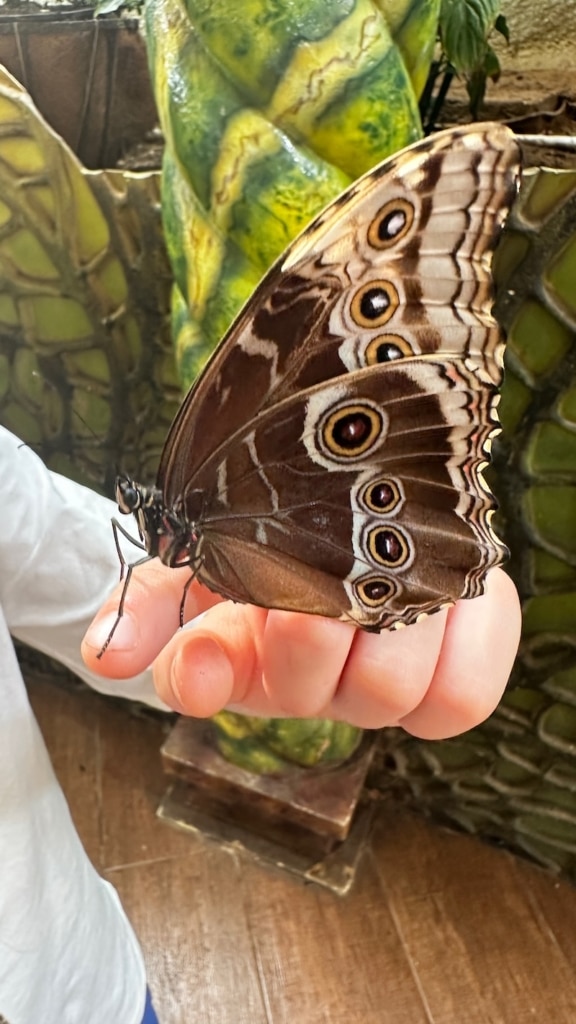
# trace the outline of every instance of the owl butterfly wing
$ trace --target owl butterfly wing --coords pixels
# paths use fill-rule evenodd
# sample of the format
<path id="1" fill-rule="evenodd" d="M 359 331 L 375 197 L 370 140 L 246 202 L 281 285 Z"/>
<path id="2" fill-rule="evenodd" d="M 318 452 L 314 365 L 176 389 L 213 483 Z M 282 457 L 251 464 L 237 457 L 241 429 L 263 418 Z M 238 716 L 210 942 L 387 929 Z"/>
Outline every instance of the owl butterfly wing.
<path id="1" fill-rule="evenodd" d="M 171 430 L 162 457 L 158 481 L 168 503 L 178 500 L 202 467 L 252 417 L 304 389 L 367 366 L 433 353 L 462 358 L 487 384 L 499 384 L 502 364 L 500 336 L 491 314 L 490 260 L 499 230 L 514 195 L 518 166 L 518 148 L 510 131 L 499 124 L 454 128 L 410 147 L 364 176 L 330 205 L 291 246 L 262 281 L 185 400 Z"/>
<path id="2" fill-rule="evenodd" d="M 336 617 L 374 630 L 408 624 L 456 599 L 480 595 L 486 570 L 502 561 L 506 551 L 490 529 L 493 501 L 482 478 L 487 441 L 497 427 L 490 391 L 460 357 L 446 364 L 431 355 L 366 368 L 296 394 L 265 411 L 232 438 L 227 448 L 198 473 L 195 494 L 201 502 L 203 542 L 199 578 L 208 586 L 233 600 Z"/>

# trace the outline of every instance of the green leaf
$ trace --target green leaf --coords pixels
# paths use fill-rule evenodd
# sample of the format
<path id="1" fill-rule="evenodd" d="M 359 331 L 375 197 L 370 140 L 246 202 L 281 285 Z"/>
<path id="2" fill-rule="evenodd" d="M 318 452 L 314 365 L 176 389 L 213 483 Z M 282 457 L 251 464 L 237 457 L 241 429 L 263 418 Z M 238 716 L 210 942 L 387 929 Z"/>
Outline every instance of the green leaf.
<path id="1" fill-rule="evenodd" d="M 486 86 L 486 77 L 482 69 L 474 72 L 466 77 L 466 88 L 468 93 L 470 104 L 470 109 L 474 119 L 478 118 L 480 107 L 484 98 Z"/>
<path id="2" fill-rule="evenodd" d="M 486 40 L 499 15 L 500 0 L 443 0 L 440 17 L 440 30 L 443 48 L 447 58 L 459 74 L 471 74 L 483 66 L 487 44 Z"/>
<path id="3" fill-rule="evenodd" d="M 500 75 L 501 67 L 499 59 L 496 53 L 490 45 L 488 45 L 486 51 L 483 72 L 486 78 L 489 78 L 496 82 Z"/>
<path id="4" fill-rule="evenodd" d="M 506 18 L 503 14 L 499 14 L 494 23 L 494 30 L 498 32 L 506 41 L 508 44 L 510 41 L 510 34 Z"/>

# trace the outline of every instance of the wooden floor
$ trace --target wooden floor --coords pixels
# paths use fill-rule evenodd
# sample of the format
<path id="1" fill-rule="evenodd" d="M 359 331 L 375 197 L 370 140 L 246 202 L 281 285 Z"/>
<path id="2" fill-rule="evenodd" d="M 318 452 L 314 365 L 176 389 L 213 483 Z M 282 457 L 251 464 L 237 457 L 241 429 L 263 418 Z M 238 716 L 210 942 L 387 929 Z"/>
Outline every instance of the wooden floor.
<path id="1" fill-rule="evenodd" d="M 116 886 L 142 943 L 160 1024 L 482 1024 L 573 1024 L 576 1020 L 576 890 L 524 862 L 467 837 L 450 834 L 407 815 L 381 814 L 352 892 L 345 899 L 267 869 L 205 841 L 181 835 L 155 819 L 155 809 L 165 788 L 157 754 L 164 735 L 161 721 L 135 718 L 123 705 L 86 692 L 71 692 L 44 681 L 30 680 L 31 699 L 86 849 L 96 866 Z"/>

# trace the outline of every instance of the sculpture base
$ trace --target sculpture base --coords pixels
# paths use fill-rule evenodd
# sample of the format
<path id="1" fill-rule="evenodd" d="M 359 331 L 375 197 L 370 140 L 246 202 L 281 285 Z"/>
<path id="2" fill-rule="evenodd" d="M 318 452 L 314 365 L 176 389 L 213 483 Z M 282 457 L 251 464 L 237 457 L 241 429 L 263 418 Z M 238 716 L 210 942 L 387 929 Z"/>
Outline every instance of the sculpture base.
<path id="1" fill-rule="evenodd" d="M 366 735 L 356 753 L 342 765 L 309 769 L 291 766 L 281 776 L 259 775 L 248 772 L 224 759 L 217 750 L 211 724 L 183 718 L 178 721 L 161 750 L 165 771 L 175 779 L 160 804 L 158 817 L 175 827 L 211 838 L 224 847 L 244 850 L 262 861 L 276 866 L 342 894 L 348 891 L 354 879 L 357 864 L 365 843 L 372 815 L 372 802 L 361 797 L 375 747 L 375 736 Z"/>

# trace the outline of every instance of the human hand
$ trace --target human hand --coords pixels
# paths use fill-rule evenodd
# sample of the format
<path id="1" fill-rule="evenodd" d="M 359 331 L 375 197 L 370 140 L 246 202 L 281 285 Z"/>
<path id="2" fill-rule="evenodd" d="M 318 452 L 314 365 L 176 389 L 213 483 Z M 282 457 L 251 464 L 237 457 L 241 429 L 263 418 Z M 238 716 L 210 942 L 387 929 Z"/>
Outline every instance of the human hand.
<path id="1" fill-rule="evenodd" d="M 480 723 L 494 710 L 502 695 L 516 654 L 520 631 L 520 604 L 512 580 L 499 568 L 489 574 L 484 595 L 443 610 L 404 630 L 368 633 L 336 620 L 290 612 L 272 611 L 222 600 L 195 581 L 190 587 L 185 606 L 185 621 L 202 616 L 187 628 L 174 632 L 188 570 L 168 569 L 155 559 L 135 569 L 127 592 L 124 614 L 102 659 L 97 657 L 116 620 L 120 589 L 116 590 L 100 611 L 86 635 L 82 651 L 85 663 L 92 671 L 108 677 L 126 678 L 143 670 L 152 661 L 156 691 L 165 702 L 181 714 L 207 718 L 223 709 L 267 716 L 332 718 L 367 728 L 398 725 L 417 736 L 431 740 L 458 734 Z"/>

